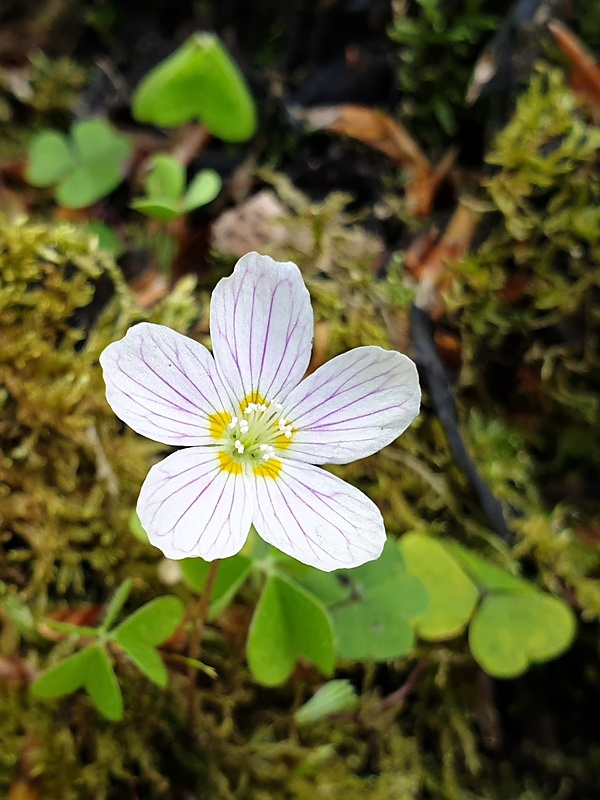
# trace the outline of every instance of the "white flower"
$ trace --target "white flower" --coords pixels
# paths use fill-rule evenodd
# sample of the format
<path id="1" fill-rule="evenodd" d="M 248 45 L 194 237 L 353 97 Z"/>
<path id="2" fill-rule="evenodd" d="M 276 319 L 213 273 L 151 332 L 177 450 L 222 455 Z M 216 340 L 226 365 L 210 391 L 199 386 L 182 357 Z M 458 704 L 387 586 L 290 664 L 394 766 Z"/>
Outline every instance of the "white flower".
<path id="1" fill-rule="evenodd" d="M 212 296 L 210 319 L 213 355 L 201 344 L 162 325 L 142 323 L 132 327 L 124 338 L 108 346 L 101 356 L 109 403 L 117 415 L 138 433 L 161 443 L 184 447 L 152 467 L 142 487 L 136 509 L 151 542 L 172 560 L 198 555 L 207 560 L 227 557 L 241 551 L 252 523 L 264 540 L 297 559 L 326 571 L 354 567 L 380 556 L 385 540 L 384 522 L 376 505 L 359 490 L 313 464 L 344 463 L 373 454 L 399 436 L 419 413 L 420 391 L 415 363 L 402 354 L 377 347 L 361 347 L 336 357 L 302 381 L 310 359 L 313 333 L 313 316 L 309 296 L 297 266 L 252 253 L 239 260 L 232 275 L 220 281 Z"/>

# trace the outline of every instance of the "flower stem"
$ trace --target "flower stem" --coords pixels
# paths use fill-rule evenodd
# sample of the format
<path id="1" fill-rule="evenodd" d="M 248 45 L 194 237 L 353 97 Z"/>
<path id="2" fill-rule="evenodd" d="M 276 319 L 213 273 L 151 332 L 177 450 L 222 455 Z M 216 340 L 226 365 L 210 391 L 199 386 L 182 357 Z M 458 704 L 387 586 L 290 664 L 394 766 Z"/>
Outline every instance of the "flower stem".
<path id="1" fill-rule="evenodd" d="M 191 607 L 189 616 L 191 625 L 188 654 L 190 658 L 199 661 L 202 653 L 202 633 L 207 620 L 210 607 L 210 600 L 215 583 L 220 563 L 218 558 L 210 563 L 203 591 L 199 599 Z M 191 663 L 188 667 L 188 720 L 190 727 L 194 726 L 197 718 L 196 697 L 196 684 L 197 670 Z"/>

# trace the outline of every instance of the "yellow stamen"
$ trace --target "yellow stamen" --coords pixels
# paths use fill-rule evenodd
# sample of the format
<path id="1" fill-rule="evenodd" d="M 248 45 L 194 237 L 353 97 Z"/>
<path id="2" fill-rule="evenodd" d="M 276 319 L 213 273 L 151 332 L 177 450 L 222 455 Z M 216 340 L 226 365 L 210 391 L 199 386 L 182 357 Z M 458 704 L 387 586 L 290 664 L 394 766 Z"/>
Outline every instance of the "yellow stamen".
<path id="1" fill-rule="evenodd" d="M 216 440 L 221 440 L 226 432 L 227 427 L 233 418 L 227 410 L 208 415 L 209 427 L 209 434 Z"/>
<path id="2" fill-rule="evenodd" d="M 219 461 L 221 466 L 221 469 L 235 475 L 241 474 L 243 471 L 243 466 L 238 462 L 234 460 L 231 456 L 226 453 L 221 451 L 218 454 Z"/>
<path id="3" fill-rule="evenodd" d="M 291 445 L 293 439 L 293 435 L 294 431 L 292 431 L 292 436 L 288 438 L 283 434 L 278 435 L 275 441 L 275 446 L 281 449 L 285 449 Z"/>
<path id="4" fill-rule="evenodd" d="M 249 394 L 241 401 L 240 405 L 240 409 L 242 413 L 243 413 L 250 403 L 254 403 L 258 405 L 265 404 L 265 400 L 259 392 L 255 390 Z"/>
<path id="5" fill-rule="evenodd" d="M 276 479 L 280 474 L 282 467 L 281 462 L 275 459 L 269 459 L 268 461 L 254 466 L 254 474 L 258 477 L 266 477 Z"/>

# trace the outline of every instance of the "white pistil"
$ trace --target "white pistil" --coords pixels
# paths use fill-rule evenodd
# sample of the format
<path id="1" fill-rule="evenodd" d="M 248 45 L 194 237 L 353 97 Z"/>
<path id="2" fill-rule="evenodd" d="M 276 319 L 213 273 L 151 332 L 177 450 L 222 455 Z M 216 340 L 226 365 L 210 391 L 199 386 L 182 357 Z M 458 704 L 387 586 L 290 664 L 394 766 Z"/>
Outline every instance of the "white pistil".
<path id="1" fill-rule="evenodd" d="M 258 458 L 262 461 L 269 461 L 276 456 L 277 447 L 281 445 L 281 439 L 277 442 L 278 437 L 284 436 L 287 440 L 293 437 L 293 425 L 280 415 L 282 407 L 280 403 L 259 403 L 249 402 L 239 416 L 233 416 L 227 426 L 231 433 L 229 440 L 229 448 L 234 443 L 230 453 L 237 457 L 243 456 L 244 461 Z"/>

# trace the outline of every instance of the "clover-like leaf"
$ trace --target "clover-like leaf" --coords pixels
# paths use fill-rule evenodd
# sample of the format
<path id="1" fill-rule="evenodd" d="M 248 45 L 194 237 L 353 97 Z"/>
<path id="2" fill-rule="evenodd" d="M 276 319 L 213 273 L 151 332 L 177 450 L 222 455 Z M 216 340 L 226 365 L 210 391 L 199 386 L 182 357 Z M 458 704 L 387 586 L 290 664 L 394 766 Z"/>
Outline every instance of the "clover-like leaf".
<path id="1" fill-rule="evenodd" d="M 121 691 L 106 650 L 99 644 L 88 648 L 93 655 L 87 664 L 87 675 L 84 687 L 99 712 L 109 720 L 114 721 L 121 719 L 123 715 L 123 701 Z"/>
<path id="2" fill-rule="evenodd" d="M 178 203 L 165 198 L 147 197 L 135 198 L 131 203 L 131 207 L 137 211 L 161 222 L 169 222 L 181 216 L 182 212 Z"/>
<path id="3" fill-rule="evenodd" d="M 173 596 L 167 596 L 154 599 L 140 608 L 123 621 L 111 634 L 117 641 L 121 641 L 123 637 L 132 638 L 153 645 L 160 645 L 170 637 L 181 623 L 185 613 L 183 605 L 179 599 Z"/>
<path id="4" fill-rule="evenodd" d="M 400 551 L 393 542 L 388 541 L 380 558 L 352 570 L 340 572 L 351 587 L 350 597 L 331 608 L 338 654 L 347 659 L 380 661 L 399 657 L 409 652 L 414 644 L 414 632 L 409 622 L 425 610 L 428 603 L 428 596 L 424 585 L 415 577 L 407 572 Z"/>
<path id="5" fill-rule="evenodd" d="M 164 154 L 160 154 L 153 157 L 151 167 L 146 178 L 146 188 L 147 192 L 150 197 L 159 197 L 173 201 L 178 200 L 183 194 L 185 187 L 185 171 L 182 165 L 177 159 L 172 156 Z"/>
<path id="6" fill-rule="evenodd" d="M 429 596 L 429 603 L 426 609 L 413 619 L 417 633 L 424 639 L 437 640 L 448 638 L 459 634 L 470 620 L 479 597 L 478 588 L 439 539 L 419 533 L 407 533 L 400 539 L 399 546 L 409 573 L 417 577 L 424 584 Z"/>
<path id="7" fill-rule="evenodd" d="M 222 183 L 219 174 L 213 170 L 202 170 L 196 175 L 185 193 L 185 173 L 180 163 L 173 156 L 161 155 L 155 157 L 146 181 L 146 196 L 132 200 L 131 207 L 152 218 L 165 222 L 170 221 L 212 201 L 219 193 Z"/>
<path id="8" fill-rule="evenodd" d="M 209 616 L 211 620 L 218 616 L 229 603 L 248 575 L 252 566 L 252 560 L 244 555 L 239 554 L 223 560 L 220 564 L 216 579 L 211 594 L 211 604 Z M 179 562 L 184 578 L 191 588 L 198 592 L 203 592 L 210 567 L 209 563 L 200 558 L 187 558 Z"/>
<path id="9" fill-rule="evenodd" d="M 90 119 L 74 123 L 69 139 L 56 131 L 44 131 L 32 141 L 30 148 L 30 161 L 28 177 L 32 184 L 47 186 L 56 183 L 55 196 L 58 202 L 65 207 L 76 208 L 87 207 L 112 191 L 123 179 L 122 164 L 130 154 L 131 147 L 127 139 L 113 130 L 108 123 L 100 119 Z"/>
<path id="10" fill-rule="evenodd" d="M 98 245 L 99 249 L 109 251 L 116 258 L 123 254 L 124 248 L 119 236 L 104 222 L 98 220 L 94 220 L 86 224 L 87 232 L 95 234 L 98 238 Z"/>
<path id="11" fill-rule="evenodd" d="M 104 648 L 99 642 L 76 653 L 47 670 L 32 685 L 31 690 L 34 696 L 42 698 L 54 698 L 69 694 L 80 688 L 84 688 L 99 712 L 108 719 L 113 721 L 123 718 L 123 704 L 121 691 L 109 658 Z"/>
<path id="12" fill-rule="evenodd" d="M 112 596 L 107 605 L 102 626 L 103 631 L 111 628 L 125 604 L 131 592 L 133 582 L 131 578 L 128 578 L 119 586 Z"/>
<path id="13" fill-rule="evenodd" d="M 475 613 L 469 629 L 469 643 L 473 656 L 484 670 L 494 677 L 503 678 L 512 678 L 521 674 L 532 664 L 550 660 L 564 651 L 572 641 L 576 627 L 574 614 L 569 606 L 559 598 L 530 588 L 526 590 L 493 592 L 484 598 Z"/>
<path id="14" fill-rule="evenodd" d="M 60 132 L 53 130 L 44 130 L 34 137 L 29 146 L 29 162 L 26 174 L 28 180 L 31 185 L 45 187 L 54 184 L 72 171 L 75 166 L 67 138 Z"/>
<path id="15" fill-rule="evenodd" d="M 54 665 L 40 675 L 31 686 L 31 690 L 35 697 L 52 698 L 67 695 L 84 686 L 86 678 L 87 666 L 90 656 L 91 648 L 89 647 L 75 653 L 62 661 Z"/>
<path id="16" fill-rule="evenodd" d="M 332 625 L 325 608 L 320 601 L 298 584 L 286 577 L 272 574 L 268 579 L 255 611 L 248 636 L 247 655 L 250 669 L 257 680 L 266 685 L 276 685 L 284 682 L 290 675 L 298 658 L 303 657 L 313 663 L 326 674 L 332 673 L 335 657 Z"/>
<path id="17" fill-rule="evenodd" d="M 131 659 L 145 675 L 160 686 L 165 686 L 167 682 L 167 673 L 161 658 L 155 647 L 168 639 L 182 622 L 185 612 L 183 605 L 178 598 L 170 596 L 158 598 L 141 607 L 111 632 L 111 638 L 128 654 Z"/>
<path id="18" fill-rule="evenodd" d="M 216 171 L 210 169 L 206 169 L 201 171 L 194 177 L 187 190 L 181 206 L 183 212 L 188 212 L 211 202 L 218 194 L 221 188 L 222 182 L 220 176 Z"/>
<path id="19" fill-rule="evenodd" d="M 525 580 L 496 565 L 478 554 L 455 542 L 446 541 L 443 545 L 458 562 L 483 593 L 492 590 L 526 590 L 530 588 L 530 584 Z"/>
<path id="20" fill-rule="evenodd" d="M 175 127 L 190 121 L 201 121 L 210 133 L 226 141 L 235 142 L 244 141 L 252 136 L 256 128 L 256 113 L 254 103 L 242 76 L 216 35 L 209 33 L 198 33 L 191 37 L 176 51 L 147 74 L 140 84 L 133 99 L 133 116 L 140 121 L 170 127 Z"/>

